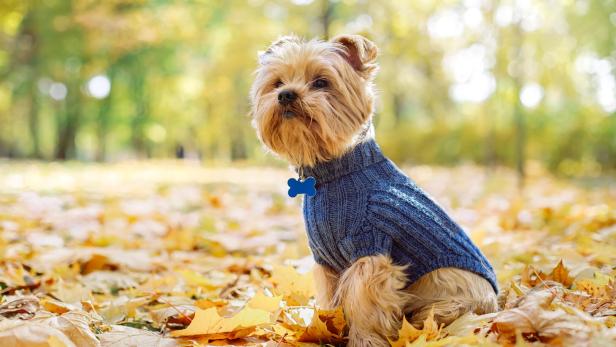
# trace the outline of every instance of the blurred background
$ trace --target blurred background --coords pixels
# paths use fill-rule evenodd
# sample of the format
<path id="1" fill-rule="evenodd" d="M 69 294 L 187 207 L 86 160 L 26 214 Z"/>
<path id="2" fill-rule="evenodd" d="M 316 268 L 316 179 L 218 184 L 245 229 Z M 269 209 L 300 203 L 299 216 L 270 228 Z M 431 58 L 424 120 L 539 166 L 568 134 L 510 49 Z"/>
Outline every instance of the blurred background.
<path id="1" fill-rule="evenodd" d="M 307 37 L 327 38 L 342 33 L 360 33 L 372 39 L 380 49 L 379 97 L 376 118 L 377 138 L 387 154 L 399 163 L 451 165 L 468 162 L 489 166 L 509 166 L 524 174 L 526 162 L 538 163 L 556 173 L 567 175 L 599 175 L 616 171 L 616 0 L 567 0 L 363 1 L 339 0 L 249 1 L 1 0 L 0 5 L 0 157 L 51 160 L 115 161 L 129 159 L 186 157 L 219 162 L 279 162 L 264 153 L 250 125 L 248 95 L 258 52 L 282 34 L 294 33 Z"/>

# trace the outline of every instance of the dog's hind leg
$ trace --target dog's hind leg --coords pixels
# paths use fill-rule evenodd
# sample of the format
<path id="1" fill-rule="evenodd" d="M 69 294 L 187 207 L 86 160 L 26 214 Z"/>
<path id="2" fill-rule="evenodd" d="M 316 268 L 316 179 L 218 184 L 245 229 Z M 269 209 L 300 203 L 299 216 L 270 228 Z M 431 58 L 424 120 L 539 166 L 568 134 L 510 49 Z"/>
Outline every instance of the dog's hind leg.
<path id="1" fill-rule="evenodd" d="M 319 307 L 325 309 L 334 309 L 336 306 L 333 300 L 338 281 L 338 275 L 333 270 L 326 266 L 316 264 L 313 271 L 314 275 L 316 291 L 316 302 Z"/>
<path id="2" fill-rule="evenodd" d="M 431 272 L 423 276 L 406 289 L 416 298 L 405 307 L 405 313 L 410 316 L 409 322 L 416 327 L 420 328 L 432 309 L 434 310 L 434 318 L 438 324 L 448 325 L 460 316 L 468 312 L 479 314 L 495 312 L 498 308 L 495 292 L 489 282 L 480 276 L 468 271 L 454 268 L 443 268 Z"/>
<path id="3" fill-rule="evenodd" d="M 400 327 L 404 306 L 411 296 L 403 290 L 405 283 L 404 267 L 394 265 L 389 257 L 382 255 L 359 258 L 341 275 L 335 295 L 334 302 L 342 305 L 350 328 L 349 333 L 349 346 L 355 347 L 360 346 L 389 346 L 387 338 L 395 338 Z"/>

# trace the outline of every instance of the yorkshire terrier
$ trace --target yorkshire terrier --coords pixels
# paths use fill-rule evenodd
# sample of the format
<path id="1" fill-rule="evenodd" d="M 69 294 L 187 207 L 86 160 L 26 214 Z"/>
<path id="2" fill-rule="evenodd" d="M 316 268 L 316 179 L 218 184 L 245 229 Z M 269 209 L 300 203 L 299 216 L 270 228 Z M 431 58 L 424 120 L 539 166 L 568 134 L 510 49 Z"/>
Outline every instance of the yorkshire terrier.
<path id="1" fill-rule="evenodd" d="M 491 265 L 462 229 L 422 190 L 383 155 L 375 141 L 372 122 L 374 99 L 373 81 L 378 68 L 376 62 L 377 48 L 371 41 L 359 35 L 343 35 L 328 41 L 313 40 L 308 41 L 292 36 L 282 37 L 259 55 L 259 65 L 251 92 L 253 124 L 262 143 L 273 152 L 291 163 L 301 178 L 314 177 L 316 181 L 316 195 L 304 197 L 303 211 L 310 246 L 316 262 L 317 303 L 324 308 L 343 307 L 349 326 L 349 346 L 387 346 L 389 339 L 395 339 L 404 315 L 414 326 L 421 327 L 431 309 L 438 324 L 448 324 L 466 312 L 481 314 L 497 310 L 497 282 Z"/>

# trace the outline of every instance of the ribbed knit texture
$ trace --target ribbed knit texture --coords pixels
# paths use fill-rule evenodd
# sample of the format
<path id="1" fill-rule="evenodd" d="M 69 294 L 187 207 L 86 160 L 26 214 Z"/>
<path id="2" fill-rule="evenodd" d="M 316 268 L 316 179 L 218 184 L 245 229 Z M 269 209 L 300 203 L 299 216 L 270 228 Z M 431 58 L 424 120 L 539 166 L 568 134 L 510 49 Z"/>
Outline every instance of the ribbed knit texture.
<path id="1" fill-rule="evenodd" d="M 330 267 L 338 273 L 342 272 L 360 257 L 382 254 L 390 256 L 396 264 L 406 265 L 409 285 L 424 275 L 439 268 L 450 267 L 464 269 L 480 275 L 490 282 L 497 293 L 497 283 L 493 269 L 487 260 L 462 229 L 431 198 L 384 156 L 374 140 L 368 140 L 359 144 L 341 158 L 302 169 L 304 177 L 313 176 L 317 181 L 317 194 L 313 197 L 305 196 L 303 210 L 310 245 L 316 262 Z"/>

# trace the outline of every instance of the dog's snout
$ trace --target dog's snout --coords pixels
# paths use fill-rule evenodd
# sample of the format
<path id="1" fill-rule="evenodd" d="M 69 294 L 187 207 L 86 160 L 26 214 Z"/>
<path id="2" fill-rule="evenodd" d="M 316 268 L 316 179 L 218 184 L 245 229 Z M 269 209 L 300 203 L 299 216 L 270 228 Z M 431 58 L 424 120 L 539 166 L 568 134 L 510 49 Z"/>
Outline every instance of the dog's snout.
<path id="1" fill-rule="evenodd" d="M 284 90 L 278 93 L 278 100 L 281 105 L 287 105 L 291 103 L 295 100 L 297 99 L 297 93 L 291 90 Z"/>

